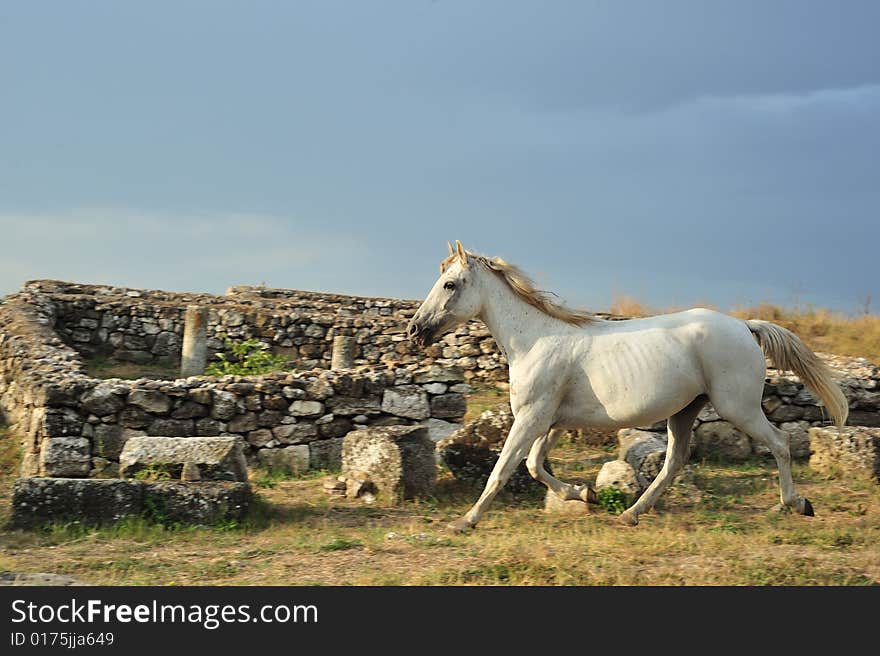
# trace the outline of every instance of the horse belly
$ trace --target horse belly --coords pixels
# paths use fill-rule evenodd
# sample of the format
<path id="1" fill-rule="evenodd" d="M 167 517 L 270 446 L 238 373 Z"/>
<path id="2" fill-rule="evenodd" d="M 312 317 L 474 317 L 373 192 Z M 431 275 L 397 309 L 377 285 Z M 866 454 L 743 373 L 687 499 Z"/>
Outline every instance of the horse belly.
<path id="1" fill-rule="evenodd" d="M 678 349 L 636 346 L 617 349 L 617 356 L 590 360 L 570 387 L 557 413 L 557 427 L 574 428 L 589 426 L 608 429 L 648 425 L 669 417 L 682 409 L 698 396 L 706 392 L 699 363 L 685 351 Z"/>

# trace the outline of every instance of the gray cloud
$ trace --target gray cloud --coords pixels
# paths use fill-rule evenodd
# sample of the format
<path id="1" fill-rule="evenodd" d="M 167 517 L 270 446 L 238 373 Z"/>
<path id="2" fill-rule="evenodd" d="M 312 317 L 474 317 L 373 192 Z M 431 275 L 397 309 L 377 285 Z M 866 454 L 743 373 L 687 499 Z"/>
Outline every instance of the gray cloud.
<path id="1" fill-rule="evenodd" d="M 873 269 L 878 235 L 880 122 L 876 3 L 760 2 L 440 2 L 320 3 L 225 5 L 218 3 L 58 8 L 58 20 L 48 23 L 26 3 L 8 9 L 0 41 L 0 68 L 6 89 L 0 115 L 0 225 L 5 255 L 0 266 L 0 294 L 29 277 L 62 277 L 124 284 L 216 291 L 241 282 L 415 297 L 429 288 L 447 238 L 519 263 L 573 303 L 606 306 L 614 290 L 645 296 L 648 303 L 791 301 L 795 289 L 803 300 L 849 309 L 876 287 Z"/>

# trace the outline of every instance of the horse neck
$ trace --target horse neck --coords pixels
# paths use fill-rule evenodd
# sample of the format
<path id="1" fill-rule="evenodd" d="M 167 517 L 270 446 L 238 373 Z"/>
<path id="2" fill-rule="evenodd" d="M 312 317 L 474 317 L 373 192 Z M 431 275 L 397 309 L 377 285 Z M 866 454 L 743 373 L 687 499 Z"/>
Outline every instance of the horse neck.
<path id="1" fill-rule="evenodd" d="M 546 314 L 524 301 L 513 292 L 508 285 L 491 272 L 485 271 L 484 278 L 483 305 L 478 318 L 482 320 L 503 351 L 511 366 L 517 358 L 529 352 L 538 339 L 563 326 L 567 328 L 567 324 Z"/>

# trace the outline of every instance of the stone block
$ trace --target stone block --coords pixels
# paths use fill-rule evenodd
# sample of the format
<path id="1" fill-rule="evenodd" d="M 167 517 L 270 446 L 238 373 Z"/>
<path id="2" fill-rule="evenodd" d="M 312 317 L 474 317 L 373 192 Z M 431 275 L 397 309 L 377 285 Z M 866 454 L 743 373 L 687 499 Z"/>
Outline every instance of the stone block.
<path id="1" fill-rule="evenodd" d="M 119 414 L 119 423 L 124 426 L 131 428 L 142 428 L 148 426 L 155 418 L 150 414 L 138 407 L 134 406 L 128 406 Z"/>
<path id="2" fill-rule="evenodd" d="M 880 483 L 880 427 L 846 426 L 842 427 L 811 427 L 809 433 L 811 454 L 809 464 L 811 468 L 830 475 L 855 478 Z"/>
<path id="3" fill-rule="evenodd" d="M 627 498 L 627 503 L 631 503 L 643 493 L 645 488 L 636 471 L 630 464 L 622 460 L 615 460 L 604 463 L 596 477 L 595 488 L 598 493 L 607 488 L 614 488 L 620 490 Z"/>
<path id="4" fill-rule="evenodd" d="M 778 427 L 789 435 L 789 446 L 792 459 L 800 461 L 804 461 L 809 459 L 810 455 L 809 423 L 805 421 L 784 422 Z M 755 444 L 753 442 L 753 449 Z"/>
<path id="5" fill-rule="evenodd" d="M 195 435 L 195 424 L 193 420 L 185 419 L 166 419 L 163 418 L 152 421 L 147 429 L 148 435 L 175 437 L 191 437 Z"/>
<path id="6" fill-rule="evenodd" d="M 230 392 L 222 390 L 214 390 L 213 395 L 214 402 L 211 411 L 211 417 L 218 420 L 227 421 L 233 418 L 238 413 L 238 397 L 234 394 Z"/>
<path id="7" fill-rule="evenodd" d="M 108 383 L 100 383 L 93 388 L 85 393 L 81 399 L 83 408 L 87 411 L 97 416 L 103 416 L 114 414 L 120 410 L 125 406 L 125 395 L 128 390 L 124 387 L 119 385 Z"/>
<path id="8" fill-rule="evenodd" d="M 51 437 L 43 440 L 40 452 L 39 463 L 39 471 L 42 476 L 51 477 L 87 477 L 91 469 L 90 441 L 86 438 L 80 437 Z"/>
<path id="9" fill-rule="evenodd" d="M 307 471 L 310 467 L 310 445 L 303 444 L 277 448 L 261 448 L 257 453 L 259 463 L 265 468 L 272 471 L 297 474 Z"/>
<path id="10" fill-rule="evenodd" d="M 119 463 L 100 457 L 92 457 L 92 468 L 89 474 L 89 478 L 96 479 L 119 479 Z"/>
<path id="11" fill-rule="evenodd" d="M 718 458 L 732 462 L 742 462 L 750 457 L 752 450 L 751 442 L 748 436 L 727 421 L 715 421 L 701 424 L 695 431 L 692 440 L 694 444 L 693 455 L 697 458 L 707 457 L 712 458 Z"/>
<path id="12" fill-rule="evenodd" d="M 43 414 L 42 421 L 42 431 L 44 435 L 49 435 L 54 437 L 69 436 L 81 436 L 84 423 L 78 413 L 72 408 L 46 408 Z M 39 423 L 35 428 L 39 431 Z"/>
<path id="13" fill-rule="evenodd" d="M 382 404 L 381 408 L 383 412 L 401 417 L 420 420 L 430 417 L 430 408 L 427 394 L 421 387 L 413 385 L 403 385 L 386 389 L 383 394 Z"/>
<path id="14" fill-rule="evenodd" d="M 114 479 L 44 478 L 24 478 L 15 480 L 13 492 L 11 525 L 22 528 L 34 528 L 53 522 L 112 523 L 126 516 L 139 514 L 142 508 L 143 486 L 140 482 Z"/>
<path id="15" fill-rule="evenodd" d="M 584 516 L 590 513 L 588 504 L 580 500 L 563 500 L 553 491 L 547 489 L 545 494 L 544 511 L 549 514 L 569 516 Z"/>
<path id="16" fill-rule="evenodd" d="M 134 390 L 129 395 L 128 400 L 129 404 L 137 407 L 147 412 L 158 414 L 165 414 L 172 408 L 172 400 L 160 392 L 155 390 Z"/>
<path id="17" fill-rule="evenodd" d="M 291 402 L 289 409 L 290 414 L 297 417 L 314 417 L 322 415 L 324 412 L 324 407 L 323 403 L 317 401 L 298 400 Z"/>
<path id="18" fill-rule="evenodd" d="M 227 425 L 228 431 L 234 433 L 243 433 L 255 430 L 259 427 L 258 415 L 253 412 L 246 412 L 246 413 L 236 416 L 229 421 Z"/>
<path id="19" fill-rule="evenodd" d="M 432 383 L 459 383 L 464 380 L 463 373 L 458 367 L 445 367 L 435 364 L 414 373 L 413 382 L 417 384 Z"/>
<path id="20" fill-rule="evenodd" d="M 274 441 L 273 433 L 268 429 L 257 429 L 259 430 L 252 431 L 247 434 L 246 439 L 248 443 L 255 447 L 264 447 Z"/>
<path id="21" fill-rule="evenodd" d="M 195 423 L 196 431 L 196 436 L 217 436 L 224 432 L 225 428 L 223 424 L 218 420 L 210 418 L 198 419 Z"/>
<path id="22" fill-rule="evenodd" d="M 312 423 L 299 423 L 297 424 L 287 424 L 275 427 L 272 431 L 275 438 L 282 444 L 302 444 L 312 442 L 318 438 L 318 428 Z"/>
<path id="23" fill-rule="evenodd" d="M 182 438 L 145 436 L 130 438 L 123 448 L 120 458 L 120 476 L 124 478 L 137 477 L 139 472 L 161 472 L 173 479 L 180 479 L 184 464 L 189 463 L 197 466 L 201 480 L 247 481 L 247 468 L 240 439 L 233 437 L 200 437 Z"/>
<path id="24" fill-rule="evenodd" d="M 803 418 L 805 410 L 802 406 L 785 403 L 783 403 L 767 416 L 773 423 L 781 423 L 794 421 Z"/>
<path id="25" fill-rule="evenodd" d="M 431 416 L 436 418 L 455 419 L 460 420 L 464 415 L 467 409 L 466 399 L 462 394 L 449 393 L 441 395 L 432 396 L 430 400 L 430 406 Z"/>
<path id="26" fill-rule="evenodd" d="M 619 451 L 618 458 L 628 463 L 636 472 L 640 479 L 640 484 L 644 489 L 654 480 L 659 473 L 665 461 L 667 446 L 667 435 L 634 429 L 623 429 L 618 432 Z"/>
<path id="27" fill-rule="evenodd" d="M 246 515 L 252 495 L 250 485 L 245 482 L 214 481 L 191 483 L 176 481 L 162 481 L 144 484 L 144 512 L 149 519 L 164 523 L 175 523 L 212 525 L 220 522 L 239 521 Z"/>
<path id="28" fill-rule="evenodd" d="M 337 471 L 341 469 L 342 446 L 344 437 L 317 440 L 308 444 L 310 457 L 309 467 L 312 469 L 323 469 L 333 471 Z"/>
<path id="29" fill-rule="evenodd" d="M 342 475 L 365 472 L 376 486 L 378 497 L 387 503 L 395 503 L 405 499 L 433 494 L 436 482 L 436 465 L 434 455 L 434 443 L 429 439 L 427 428 L 420 426 L 389 426 L 360 429 L 350 432 L 343 438 L 342 451 Z"/>
<path id="30" fill-rule="evenodd" d="M 206 417 L 208 413 L 208 408 L 205 406 L 194 401 L 185 401 L 181 406 L 175 409 L 170 416 L 175 419 L 196 419 Z"/>
<path id="31" fill-rule="evenodd" d="M 382 411 L 381 405 L 383 400 L 377 395 L 362 397 L 334 396 L 326 400 L 326 407 L 335 415 L 345 416 L 358 415 L 371 415 L 380 414 Z"/>
<path id="32" fill-rule="evenodd" d="M 319 433 L 322 438 L 337 438 L 342 437 L 352 430 L 354 426 L 352 421 L 346 417 L 335 417 L 331 414 L 326 416 L 330 419 L 325 421 L 318 420 L 316 424 Z"/>

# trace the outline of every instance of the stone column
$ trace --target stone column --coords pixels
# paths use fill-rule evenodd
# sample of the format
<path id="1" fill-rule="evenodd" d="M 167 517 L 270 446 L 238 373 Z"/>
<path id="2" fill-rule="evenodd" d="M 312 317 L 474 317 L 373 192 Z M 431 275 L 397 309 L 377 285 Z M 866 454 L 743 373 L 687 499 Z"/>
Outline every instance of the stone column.
<path id="1" fill-rule="evenodd" d="M 200 375 L 204 373 L 207 361 L 207 335 L 208 309 L 195 305 L 189 305 L 186 310 L 181 363 L 181 377 Z"/>
<path id="2" fill-rule="evenodd" d="M 331 370 L 348 369 L 354 367 L 354 358 L 356 346 L 356 342 L 354 336 L 340 335 L 336 335 L 333 339 L 331 362 Z"/>

